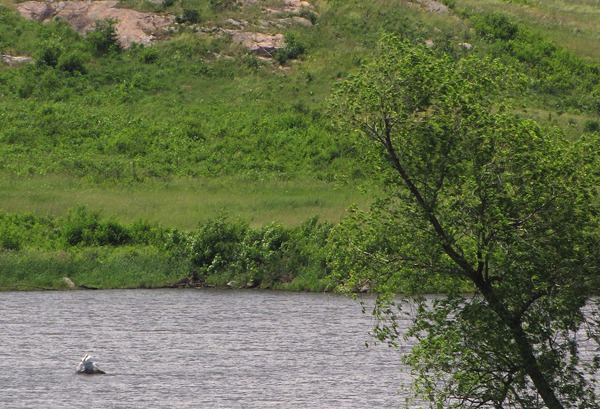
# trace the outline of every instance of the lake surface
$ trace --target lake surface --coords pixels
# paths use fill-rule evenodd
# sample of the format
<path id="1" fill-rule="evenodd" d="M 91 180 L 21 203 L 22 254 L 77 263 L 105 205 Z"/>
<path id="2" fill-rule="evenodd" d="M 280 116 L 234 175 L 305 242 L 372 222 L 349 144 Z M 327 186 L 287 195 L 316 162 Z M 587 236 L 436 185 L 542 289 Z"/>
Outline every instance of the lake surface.
<path id="1" fill-rule="evenodd" d="M 5 408 L 245 408 L 390 408 L 402 406 L 411 379 L 400 361 L 402 352 L 380 345 L 364 347 L 372 324 L 368 316 L 362 315 L 357 301 L 330 294 L 191 289 L 187 290 L 131 290 L 0 293 L 0 407 Z M 84 353 L 90 353 L 107 375 L 77 375 L 74 370 Z"/>

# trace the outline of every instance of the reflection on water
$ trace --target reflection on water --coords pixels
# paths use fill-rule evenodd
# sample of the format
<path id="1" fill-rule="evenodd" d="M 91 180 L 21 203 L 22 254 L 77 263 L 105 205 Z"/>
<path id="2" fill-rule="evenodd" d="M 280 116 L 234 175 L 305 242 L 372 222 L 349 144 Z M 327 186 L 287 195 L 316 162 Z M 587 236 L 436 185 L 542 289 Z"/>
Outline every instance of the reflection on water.
<path id="1" fill-rule="evenodd" d="M 362 314 L 356 302 L 338 295 L 250 291 L 190 290 L 121 290 L 117 291 L 89 291 L 0 293 L 0 408 L 54 408 L 78 407 L 101 408 L 389 408 L 401 406 L 403 400 L 402 393 L 410 382 L 406 370 L 400 366 L 401 353 L 381 345 L 365 347 L 371 322 Z M 90 353 L 107 375 L 76 375 L 75 367 L 85 353 Z"/>

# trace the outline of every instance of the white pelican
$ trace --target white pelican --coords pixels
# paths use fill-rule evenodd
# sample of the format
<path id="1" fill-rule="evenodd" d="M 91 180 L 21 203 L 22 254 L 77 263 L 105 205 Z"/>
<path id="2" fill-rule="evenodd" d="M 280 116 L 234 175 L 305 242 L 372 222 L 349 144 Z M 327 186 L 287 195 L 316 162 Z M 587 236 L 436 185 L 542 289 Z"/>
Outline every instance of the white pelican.
<path id="1" fill-rule="evenodd" d="M 87 354 L 81 359 L 81 362 L 77 366 L 76 371 L 77 373 L 94 374 L 105 374 L 105 372 L 98 367 L 93 360 L 93 357 Z"/>

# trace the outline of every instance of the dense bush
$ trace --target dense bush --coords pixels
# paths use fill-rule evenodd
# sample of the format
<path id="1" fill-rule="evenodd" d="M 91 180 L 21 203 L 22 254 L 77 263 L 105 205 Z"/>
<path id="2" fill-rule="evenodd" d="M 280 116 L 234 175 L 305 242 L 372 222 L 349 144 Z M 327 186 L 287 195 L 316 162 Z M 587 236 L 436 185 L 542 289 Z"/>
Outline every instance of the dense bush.
<path id="1" fill-rule="evenodd" d="M 120 51 L 122 47 L 121 46 L 117 32 L 116 26 L 117 20 L 113 19 L 106 19 L 102 20 L 96 20 L 94 28 L 87 36 L 87 41 L 90 45 L 92 50 L 98 55 L 103 55 L 115 51 Z"/>
<path id="2" fill-rule="evenodd" d="M 220 285 L 233 281 L 239 286 L 259 286 L 265 288 L 284 288 L 293 287 L 295 281 L 301 281 L 304 288 L 323 289 L 327 286 L 326 252 L 325 248 L 330 225 L 317 223 L 316 217 L 297 227 L 286 227 L 275 222 L 256 229 L 249 228 L 247 224 L 239 221 L 231 222 L 224 218 L 219 218 L 208 223 L 190 237 L 192 263 L 198 270 L 200 275 L 204 280 Z"/>
<path id="3" fill-rule="evenodd" d="M 91 212 L 86 207 L 80 206 L 75 209 L 68 212 L 67 219 L 61 227 L 61 232 L 67 247 L 80 245 L 87 246 L 118 246 L 128 244 L 132 241 L 132 235 L 128 229 L 119 223 L 113 220 L 101 221 L 100 212 Z"/>
<path id="4" fill-rule="evenodd" d="M 59 43 L 52 41 L 46 41 L 42 46 L 36 57 L 36 62 L 39 64 L 46 65 L 52 67 L 56 67 L 59 62 L 59 59 L 63 51 L 63 49 Z"/>
<path id="5" fill-rule="evenodd" d="M 517 25 L 511 22 L 507 16 L 500 14 L 488 14 L 475 19 L 474 26 L 477 33 L 483 38 L 490 41 L 509 41 L 515 39 L 519 30 Z"/>
<path id="6" fill-rule="evenodd" d="M 200 22 L 201 20 L 199 11 L 195 9 L 184 8 L 183 11 L 182 15 L 176 17 L 176 19 L 177 23 L 182 24 L 196 24 Z"/>
<path id="7" fill-rule="evenodd" d="M 20 250 L 27 247 L 42 248 L 57 248 L 59 237 L 56 221 L 52 218 L 35 216 L 30 213 L 14 214 L 0 213 L 0 250 Z"/>
<path id="8" fill-rule="evenodd" d="M 248 224 L 241 222 L 231 223 L 227 221 L 225 217 L 220 217 L 212 221 L 201 227 L 199 231 L 190 238 L 189 249 L 191 260 L 194 266 L 204 275 L 219 275 L 227 272 L 231 264 L 237 260 L 243 238 L 248 230 Z"/>
<path id="9" fill-rule="evenodd" d="M 596 120 L 586 120 L 584 123 L 584 131 L 587 132 L 600 132 L 600 121 Z"/>
<path id="10" fill-rule="evenodd" d="M 289 60 L 298 58 L 305 53 L 306 49 L 305 45 L 300 42 L 295 34 L 291 32 L 285 34 L 285 39 L 286 45 L 275 53 L 275 58 L 280 64 L 284 64 Z"/>
<path id="11" fill-rule="evenodd" d="M 56 67 L 60 70 L 72 74 L 84 74 L 88 71 L 85 66 L 85 59 L 79 52 L 75 51 L 71 51 L 60 55 Z"/>
<path id="12" fill-rule="evenodd" d="M 18 226 L 6 223 L 4 220 L 0 220 L 0 250 L 20 250 L 22 246 L 21 231 Z"/>
<path id="13" fill-rule="evenodd" d="M 140 57 L 141 61 L 147 64 L 152 64 L 156 62 L 159 58 L 159 52 L 153 47 L 148 47 L 143 49 L 140 55 Z"/>

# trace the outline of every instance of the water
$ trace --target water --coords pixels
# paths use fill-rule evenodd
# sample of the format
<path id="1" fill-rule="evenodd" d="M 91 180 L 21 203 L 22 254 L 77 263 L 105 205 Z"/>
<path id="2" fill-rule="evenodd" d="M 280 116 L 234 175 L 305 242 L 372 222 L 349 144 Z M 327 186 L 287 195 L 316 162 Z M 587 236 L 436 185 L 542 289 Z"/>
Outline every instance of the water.
<path id="1" fill-rule="evenodd" d="M 381 345 L 365 348 L 371 323 L 368 317 L 361 314 L 357 302 L 341 296 L 322 294 L 211 290 L 121 290 L 117 291 L 88 291 L 0 293 L 0 408 L 229 408 L 393 408 L 401 405 L 410 380 L 400 361 L 402 352 Z M 78 375 L 73 371 L 84 353 L 90 353 L 107 375 Z"/>

